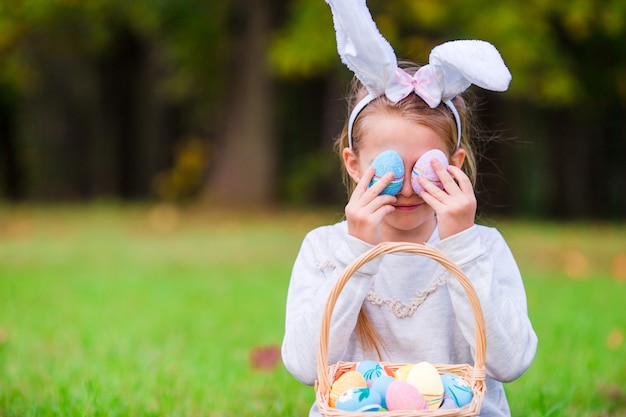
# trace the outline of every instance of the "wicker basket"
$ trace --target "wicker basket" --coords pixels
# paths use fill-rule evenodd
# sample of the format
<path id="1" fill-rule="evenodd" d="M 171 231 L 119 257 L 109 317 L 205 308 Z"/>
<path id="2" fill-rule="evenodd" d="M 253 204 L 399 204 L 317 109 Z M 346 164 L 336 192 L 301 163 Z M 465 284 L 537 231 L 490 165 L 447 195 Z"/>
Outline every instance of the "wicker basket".
<path id="1" fill-rule="evenodd" d="M 473 286 L 462 270 L 438 250 L 430 246 L 410 243 L 401 243 L 389 242 L 380 244 L 362 255 L 347 266 L 330 293 L 322 319 L 317 364 L 318 379 L 315 385 L 317 405 L 321 415 L 328 417 L 370 417 L 374 416 L 387 417 L 451 416 L 464 417 L 476 416 L 480 411 L 481 405 L 486 392 L 485 381 L 485 364 L 486 342 L 484 319 L 481 307 Z M 476 334 L 475 362 L 473 366 L 467 364 L 453 365 L 435 365 L 440 374 L 449 372 L 459 376 L 469 383 L 473 393 L 473 399 L 468 405 L 457 409 L 383 411 L 375 413 L 367 412 L 347 412 L 329 406 L 330 389 L 333 381 L 346 372 L 356 368 L 357 362 L 341 362 L 328 366 L 328 343 L 330 322 L 336 302 L 347 281 L 362 265 L 379 256 L 397 252 L 406 252 L 425 256 L 434 259 L 445 267 L 451 274 L 455 276 L 464 288 L 474 313 Z M 405 363 L 381 363 L 388 369 L 395 371 Z"/>

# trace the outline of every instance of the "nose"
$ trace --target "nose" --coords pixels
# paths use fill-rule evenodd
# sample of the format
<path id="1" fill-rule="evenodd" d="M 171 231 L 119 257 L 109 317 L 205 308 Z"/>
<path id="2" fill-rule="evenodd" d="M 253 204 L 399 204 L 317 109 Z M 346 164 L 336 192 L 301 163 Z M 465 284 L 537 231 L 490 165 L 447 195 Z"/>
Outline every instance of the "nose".
<path id="1" fill-rule="evenodd" d="M 405 162 L 405 172 L 404 179 L 401 190 L 398 194 L 404 197 L 411 197 L 415 192 L 413 189 L 411 182 L 411 178 L 412 174 L 413 164 L 407 165 Z"/>

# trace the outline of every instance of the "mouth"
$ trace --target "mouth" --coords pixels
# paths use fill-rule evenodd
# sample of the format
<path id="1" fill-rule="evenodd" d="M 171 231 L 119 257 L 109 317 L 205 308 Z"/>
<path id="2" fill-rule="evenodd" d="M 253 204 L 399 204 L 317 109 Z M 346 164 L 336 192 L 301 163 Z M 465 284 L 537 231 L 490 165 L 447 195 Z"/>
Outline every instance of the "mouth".
<path id="1" fill-rule="evenodd" d="M 404 204 L 394 205 L 395 209 L 398 211 L 411 211 L 415 210 L 420 207 L 423 203 L 418 203 L 420 204 Z"/>

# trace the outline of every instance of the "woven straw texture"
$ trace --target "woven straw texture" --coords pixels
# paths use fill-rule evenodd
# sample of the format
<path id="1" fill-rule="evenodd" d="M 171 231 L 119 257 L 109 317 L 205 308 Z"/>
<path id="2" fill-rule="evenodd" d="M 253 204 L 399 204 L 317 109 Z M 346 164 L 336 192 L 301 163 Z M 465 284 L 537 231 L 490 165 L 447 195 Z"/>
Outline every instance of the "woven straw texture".
<path id="1" fill-rule="evenodd" d="M 323 416 L 330 417 L 409 417 L 432 416 L 447 416 L 466 417 L 477 416 L 480 410 L 483 399 L 486 393 L 485 380 L 485 369 L 486 337 L 483 313 L 477 296 L 471 283 L 462 270 L 438 250 L 431 246 L 409 243 L 387 242 L 378 245 L 354 260 L 343 272 L 330 293 L 322 319 L 317 364 L 318 379 L 315 384 L 318 409 Z M 473 398 L 469 405 L 455 409 L 421 410 L 404 410 L 373 412 L 346 412 L 329 406 L 330 389 L 333 382 L 344 373 L 356 369 L 357 362 L 339 362 L 333 365 L 328 366 L 328 345 L 330 322 L 334 308 L 338 298 L 346 283 L 359 268 L 376 257 L 397 252 L 405 252 L 425 256 L 435 260 L 445 267 L 463 286 L 474 314 L 475 322 L 475 362 L 473 366 L 468 364 L 448 365 L 435 365 L 440 374 L 448 372 L 456 374 L 468 382 L 472 388 Z M 405 363 L 381 363 L 388 369 L 395 371 Z"/>

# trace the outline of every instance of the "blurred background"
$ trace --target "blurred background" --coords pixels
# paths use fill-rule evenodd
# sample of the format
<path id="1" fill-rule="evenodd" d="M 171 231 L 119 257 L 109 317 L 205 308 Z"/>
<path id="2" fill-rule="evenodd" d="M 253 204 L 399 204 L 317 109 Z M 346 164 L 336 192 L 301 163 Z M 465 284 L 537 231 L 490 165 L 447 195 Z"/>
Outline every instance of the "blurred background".
<path id="1" fill-rule="evenodd" d="M 345 97 L 352 75 L 337 56 L 331 13 L 324 0 L 0 0 L 0 374 L 0 416 L 104 415 L 149 417 L 171 415 L 301 416 L 313 402 L 314 390 L 297 382 L 279 363 L 278 348 L 283 335 L 284 305 L 292 263 L 305 232 L 340 219 L 347 200 L 333 143 L 346 117 Z M 426 63 L 431 48 L 450 39 L 483 39 L 497 46 L 514 77 L 506 93 L 469 89 L 483 134 L 473 139 L 480 151 L 478 189 L 481 221 L 502 230 L 523 272 L 531 317 L 541 343 L 534 364 L 525 376 L 506 388 L 514 416 L 626 416 L 626 317 L 623 313 L 626 265 L 626 0 L 367 0 L 378 26 L 400 58 Z"/>
<path id="2" fill-rule="evenodd" d="M 332 143 L 346 115 L 344 98 L 351 75 L 337 57 L 330 10 L 323 0 L 0 0 L 0 202 L 152 201 L 178 203 L 208 202 L 218 205 L 272 206 L 342 205 L 346 200 Z M 481 152 L 479 187 L 482 214 L 539 218 L 580 219 L 623 219 L 626 212 L 626 135 L 623 123 L 626 112 L 626 3 L 622 0 L 449 0 L 368 0 L 368 4 L 382 33 L 390 41 L 399 57 L 426 63 L 431 47 L 451 39 L 480 38 L 496 45 L 514 76 L 508 93 L 487 93 L 474 87 L 477 117 L 486 132 L 494 132 L 498 139 L 478 141 Z"/>

